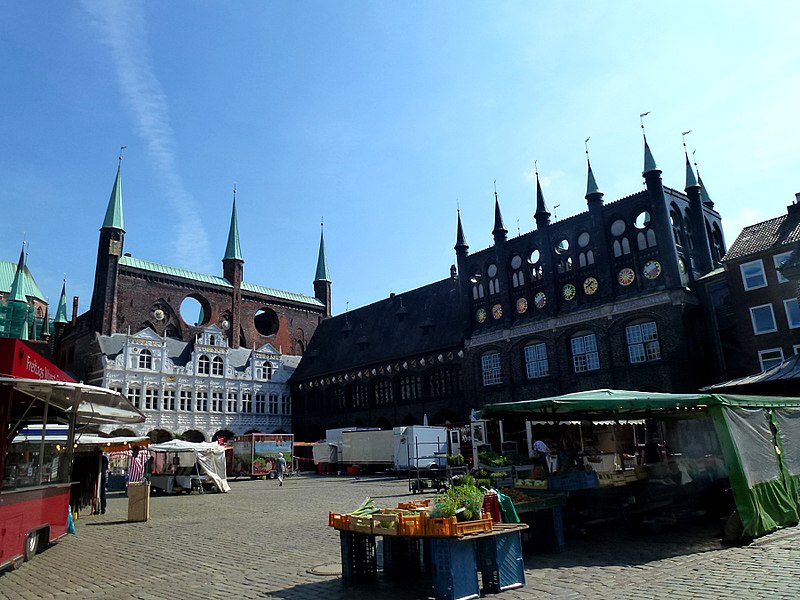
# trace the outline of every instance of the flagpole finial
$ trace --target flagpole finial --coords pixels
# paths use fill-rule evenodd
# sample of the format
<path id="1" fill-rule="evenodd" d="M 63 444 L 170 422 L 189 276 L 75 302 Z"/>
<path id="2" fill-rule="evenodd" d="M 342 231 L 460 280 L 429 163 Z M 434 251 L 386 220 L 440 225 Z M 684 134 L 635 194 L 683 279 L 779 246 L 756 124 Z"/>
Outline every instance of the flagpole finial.
<path id="1" fill-rule="evenodd" d="M 588 160 L 589 157 L 588 144 L 590 137 L 587 137 L 585 140 L 585 152 Z"/>
<path id="2" fill-rule="evenodd" d="M 120 151 L 118 157 L 119 164 L 120 166 L 123 159 L 123 151 L 128 147 L 124 145 L 123 144 L 120 148 Z"/>
<path id="3" fill-rule="evenodd" d="M 681 133 L 682 137 L 683 145 L 686 152 L 686 143 L 685 139 L 688 134 L 692 133 L 692 130 L 688 130 Z"/>
<path id="4" fill-rule="evenodd" d="M 645 127 L 644 129 L 643 118 L 651 113 L 648 110 L 647 112 L 641 113 L 640 116 L 640 122 L 642 130 L 644 131 Z"/>
<path id="5" fill-rule="evenodd" d="M 534 168 L 536 177 L 538 178 L 539 174 L 538 173 L 538 159 L 534 161 Z"/>

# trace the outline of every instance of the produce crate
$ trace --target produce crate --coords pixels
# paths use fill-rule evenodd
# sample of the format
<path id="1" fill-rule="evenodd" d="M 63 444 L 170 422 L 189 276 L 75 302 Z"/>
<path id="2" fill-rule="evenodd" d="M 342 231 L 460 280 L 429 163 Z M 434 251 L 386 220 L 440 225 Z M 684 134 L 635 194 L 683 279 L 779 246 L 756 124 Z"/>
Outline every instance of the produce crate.
<path id="1" fill-rule="evenodd" d="M 329 515 L 329 526 L 341 530 L 349 530 L 349 515 L 345 514 L 341 514 L 330 512 Z"/>
<path id="2" fill-rule="evenodd" d="M 358 516 L 354 515 L 349 515 L 349 530 L 353 532 L 371 534 L 373 533 L 373 515 Z"/>
<path id="3" fill-rule="evenodd" d="M 398 503 L 398 508 L 404 510 L 413 510 L 428 507 L 430 506 L 430 498 L 425 500 L 414 500 L 407 502 L 402 502 Z"/>
<path id="4" fill-rule="evenodd" d="M 398 517 L 398 535 L 405 536 L 424 536 L 423 514 L 409 515 L 400 514 Z"/>
<path id="5" fill-rule="evenodd" d="M 355 583 L 376 581 L 377 573 L 377 564 L 376 541 L 374 536 L 358 535 L 350 531 L 340 531 L 340 542 L 342 562 L 342 580 L 344 585 L 348 586 Z"/>
<path id="6" fill-rule="evenodd" d="M 426 517 L 424 520 L 424 530 L 426 536 L 443 537 L 454 537 L 455 535 L 456 517 Z"/>
<path id="7" fill-rule="evenodd" d="M 399 515 L 395 513 L 372 514 L 372 530 L 373 534 L 399 536 Z"/>
<path id="8" fill-rule="evenodd" d="M 488 517 L 477 520 L 461 522 L 457 522 L 455 526 L 455 535 L 459 536 L 468 534 L 492 531 L 492 519 L 490 515 Z"/>
<path id="9" fill-rule="evenodd" d="M 622 472 L 597 472 L 599 485 L 603 487 L 612 486 L 625 486 L 628 482 L 625 476 Z"/>

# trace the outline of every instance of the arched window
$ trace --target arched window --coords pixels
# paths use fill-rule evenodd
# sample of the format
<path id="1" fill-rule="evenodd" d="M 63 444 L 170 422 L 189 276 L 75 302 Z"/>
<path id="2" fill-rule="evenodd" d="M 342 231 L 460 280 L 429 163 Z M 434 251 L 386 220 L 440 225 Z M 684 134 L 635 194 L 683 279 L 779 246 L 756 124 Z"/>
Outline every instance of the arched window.
<path id="1" fill-rule="evenodd" d="M 674 241 L 677 245 L 681 246 L 685 245 L 681 224 L 681 219 L 675 208 L 671 208 L 669 216 L 670 216 L 670 221 L 673 234 Z"/>
<path id="2" fill-rule="evenodd" d="M 210 372 L 210 362 L 209 357 L 205 355 L 201 355 L 198 360 L 198 374 L 203 375 L 208 375 Z"/>
<path id="3" fill-rule="evenodd" d="M 387 379 L 381 379 L 375 383 L 374 391 L 375 393 L 375 403 L 380 406 L 393 404 L 393 394 L 391 380 Z"/>
<path id="4" fill-rule="evenodd" d="M 591 333 L 581 333 L 571 338 L 571 345 L 574 373 L 580 373 L 600 369 L 598 348 L 595 334 Z"/>
<path id="5" fill-rule="evenodd" d="M 545 343 L 533 343 L 524 346 L 524 357 L 526 368 L 526 374 L 528 379 L 545 377 L 549 375 L 549 366 L 547 352 L 547 348 Z"/>
<path id="6" fill-rule="evenodd" d="M 218 376 L 222 376 L 224 373 L 224 363 L 221 357 L 218 356 L 213 358 L 212 365 L 212 375 Z"/>
<path id="7" fill-rule="evenodd" d="M 500 353 L 495 351 L 496 352 L 488 352 L 481 357 L 481 361 L 483 385 L 486 386 L 497 385 L 502 383 L 502 379 L 501 360 Z"/>
<path id="8" fill-rule="evenodd" d="M 428 376 L 428 394 L 430 398 L 442 398 L 455 395 L 460 391 L 460 381 L 457 369 L 449 368 L 442 368 L 435 371 Z"/>
<path id="9" fill-rule="evenodd" d="M 630 363 L 633 364 L 658 360 L 661 358 L 657 327 L 655 321 L 646 321 L 631 325 L 626 328 L 626 339 L 628 347 Z"/>
<path id="10" fill-rule="evenodd" d="M 138 365 L 140 369 L 152 370 L 152 354 L 150 350 L 146 349 L 142 349 L 139 355 Z"/>
<path id="11" fill-rule="evenodd" d="M 419 376 L 415 375 L 404 375 L 400 381 L 400 396 L 402 402 L 411 402 L 421 398 L 421 380 Z"/>

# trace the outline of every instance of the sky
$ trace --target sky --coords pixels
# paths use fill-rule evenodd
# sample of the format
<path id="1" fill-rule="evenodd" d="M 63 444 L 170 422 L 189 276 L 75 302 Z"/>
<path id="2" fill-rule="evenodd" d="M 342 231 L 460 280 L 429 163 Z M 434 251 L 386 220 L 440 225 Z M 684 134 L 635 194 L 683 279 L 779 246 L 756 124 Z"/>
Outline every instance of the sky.
<path id="1" fill-rule="evenodd" d="M 743 226 L 781 216 L 800 190 L 797 155 L 800 84 L 799 3 L 729 1 L 616 2 L 472 1 L 219 2 L 59 1 L 0 3 L 0 260 L 16 261 L 25 239 L 29 268 L 54 309 L 65 277 L 68 297 L 79 296 L 80 313 L 89 308 L 99 232 L 114 180 L 121 146 L 126 253 L 163 264 L 221 276 L 235 184 L 245 281 L 311 296 L 322 222 L 332 287 L 334 315 L 450 276 L 458 207 L 472 253 L 491 246 L 495 185 L 509 237 L 535 229 L 535 164 L 552 217 L 559 220 L 586 210 L 586 138 L 593 170 L 607 203 L 643 189 L 642 112 L 649 144 L 668 187 L 684 189 L 682 133 L 717 209 L 730 247 Z"/>

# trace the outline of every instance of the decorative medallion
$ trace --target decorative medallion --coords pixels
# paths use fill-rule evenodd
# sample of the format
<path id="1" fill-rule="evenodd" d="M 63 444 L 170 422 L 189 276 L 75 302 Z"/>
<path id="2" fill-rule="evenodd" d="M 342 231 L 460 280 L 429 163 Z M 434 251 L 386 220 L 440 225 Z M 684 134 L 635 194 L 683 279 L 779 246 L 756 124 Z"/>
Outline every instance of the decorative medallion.
<path id="1" fill-rule="evenodd" d="M 679 268 L 681 274 L 686 274 L 686 264 L 684 258 L 679 256 L 678 258 L 678 262 Z"/>
<path id="2" fill-rule="evenodd" d="M 562 287 L 562 295 L 565 300 L 570 301 L 575 297 L 576 293 L 576 287 L 572 284 L 567 284 Z"/>
<path id="3" fill-rule="evenodd" d="M 635 279 L 635 271 L 632 269 L 627 267 L 620 270 L 618 274 L 618 282 L 620 285 L 625 287 L 631 285 Z"/>
<path id="4" fill-rule="evenodd" d="M 594 277 L 589 277 L 584 280 L 583 284 L 583 288 L 584 292 L 588 295 L 593 295 L 597 290 L 599 286 L 598 280 Z"/>
<path id="5" fill-rule="evenodd" d="M 153 315 L 156 320 L 159 321 L 163 320 L 165 318 L 165 314 L 163 310 L 159 308 L 154 311 Z"/>
<path id="6" fill-rule="evenodd" d="M 228 320 L 222 320 L 220 324 L 222 329 L 224 330 L 228 330 L 230 328 L 230 324 Z"/>
<path id="7" fill-rule="evenodd" d="M 486 319 L 487 315 L 486 309 L 480 308 L 476 311 L 476 319 L 478 323 L 484 323 Z"/>
<path id="8" fill-rule="evenodd" d="M 523 314 L 527 311 L 528 307 L 528 302 L 526 298 L 522 297 L 517 300 L 516 305 L 516 309 L 519 314 Z"/>
<path id="9" fill-rule="evenodd" d="M 644 276 L 648 279 L 653 280 L 659 277 L 662 271 L 662 267 L 659 261 L 653 260 L 648 262 L 644 265 L 643 272 Z"/>
<path id="10" fill-rule="evenodd" d="M 502 307 L 500 304 L 495 304 L 496 305 L 493 305 L 491 310 L 492 314 L 492 317 L 496 320 L 500 319 L 501 318 L 503 314 Z"/>
<path id="11" fill-rule="evenodd" d="M 539 292 L 535 294 L 534 303 L 537 309 L 542 309 L 545 307 L 547 300 L 545 292 Z"/>

